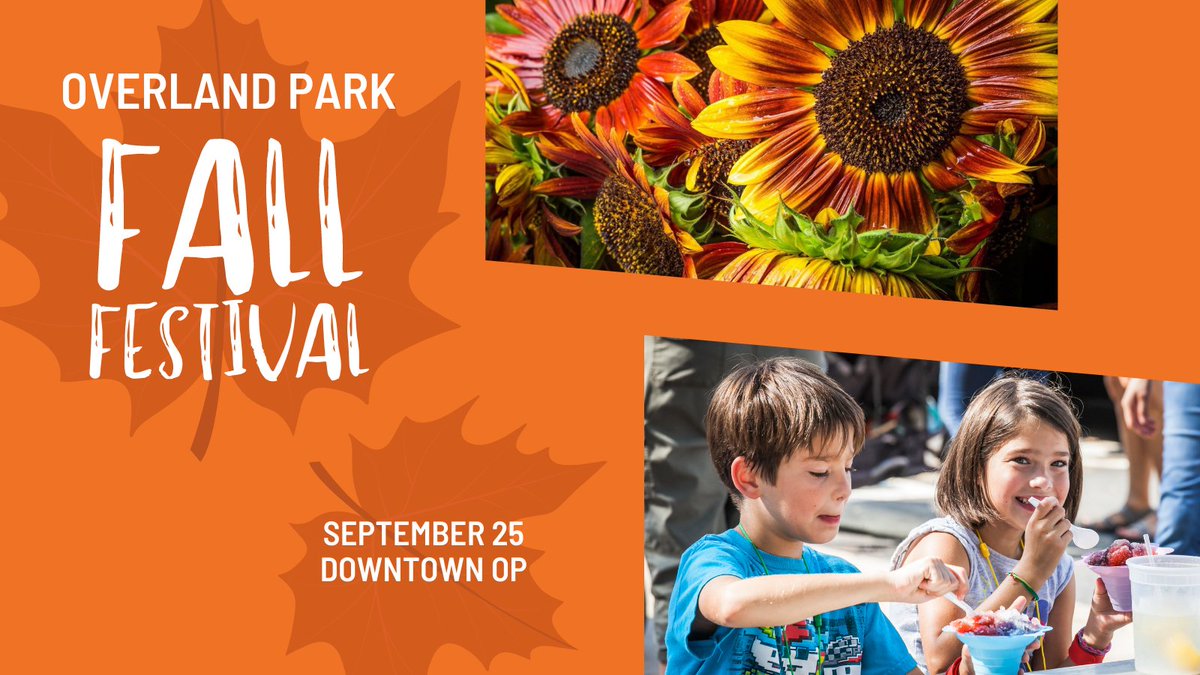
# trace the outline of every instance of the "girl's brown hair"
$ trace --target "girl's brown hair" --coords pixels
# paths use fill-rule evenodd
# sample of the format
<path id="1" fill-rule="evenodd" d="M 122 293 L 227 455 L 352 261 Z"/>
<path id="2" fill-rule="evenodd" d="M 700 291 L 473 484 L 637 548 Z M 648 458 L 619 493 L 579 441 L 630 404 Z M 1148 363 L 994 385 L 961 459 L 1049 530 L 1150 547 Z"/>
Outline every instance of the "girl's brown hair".
<path id="1" fill-rule="evenodd" d="M 1034 420 L 1049 424 L 1064 434 L 1069 444 L 1069 472 L 1070 486 L 1064 507 L 1068 519 L 1074 521 L 1080 503 L 1082 490 L 1082 466 L 1079 442 L 1081 429 L 1068 398 L 1054 386 L 1020 375 L 1007 375 L 992 382 L 974 397 L 966 410 L 960 427 L 952 442 L 937 483 L 936 504 L 941 511 L 963 525 L 976 528 L 1001 518 L 987 496 L 986 481 L 987 462 L 999 447 L 1016 435 L 1025 423 Z"/>

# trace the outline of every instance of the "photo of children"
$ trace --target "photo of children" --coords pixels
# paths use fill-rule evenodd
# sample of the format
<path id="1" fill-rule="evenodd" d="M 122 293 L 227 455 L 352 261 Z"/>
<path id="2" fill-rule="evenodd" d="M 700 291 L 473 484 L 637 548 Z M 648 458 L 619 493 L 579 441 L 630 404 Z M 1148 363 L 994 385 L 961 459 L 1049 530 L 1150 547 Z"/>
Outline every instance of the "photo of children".
<path id="1" fill-rule="evenodd" d="M 842 362 L 886 358 L 825 353 L 825 358 L 749 357 L 723 371 L 699 415 L 704 420 L 712 474 L 724 484 L 737 508 L 736 515 L 685 547 L 668 601 L 664 662 L 654 648 L 655 629 L 647 619 L 647 673 L 943 673 L 991 672 L 987 663 L 975 664 L 966 639 L 1019 632 L 1015 625 L 1044 627 L 1045 637 L 1019 646 L 1023 670 L 1046 670 L 1113 661 L 1133 667 L 1136 615 L 1115 609 L 1104 582 L 1079 560 L 1088 552 L 1073 543 L 1075 518 L 1107 514 L 1130 487 L 1129 464 L 1120 442 L 1131 428 L 1153 433 L 1156 387 L 1132 380 L 1128 422 L 1114 412 L 1111 388 L 1098 376 L 996 369 L 965 396 L 966 406 L 952 436 L 936 412 L 964 394 L 961 387 L 929 385 L 924 418 L 877 411 L 848 395 L 835 378 L 854 384 Z M 898 472 L 852 489 L 850 475 L 873 469 L 856 461 L 870 438 L 896 434 L 896 424 L 921 427 L 929 449 L 924 473 Z M 1174 543 L 1184 547 L 1161 559 L 1182 562 L 1197 551 L 1193 542 L 1128 542 L 1105 530 L 1093 558 L 1123 565 L 1127 559 L 1168 553 Z M 1186 668 L 1200 663 L 1200 634 L 1171 638 L 1171 657 Z M 1162 501 L 1197 499 L 1190 485 L 1163 481 Z M 1195 431 L 1170 425 L 1167 411 L 1167 443 L 1194 437 Z M 662 610 L 662 583 L 658 583 L 648 604 L 651 616 Z M 657 499 L 648 468 L 647 508 Z M 967 622 L 966 613 L 946 595 L 962 599 L 973 611 Z M 647 518 L 647 542 L 654 540 L 654 521 Z M 869 465 L 886 464 L 887 457 L 872 456 Z M 812 362 L 825 362 L 833 378 Z M 938 364 L 914 363 L 936 372 Z"/>

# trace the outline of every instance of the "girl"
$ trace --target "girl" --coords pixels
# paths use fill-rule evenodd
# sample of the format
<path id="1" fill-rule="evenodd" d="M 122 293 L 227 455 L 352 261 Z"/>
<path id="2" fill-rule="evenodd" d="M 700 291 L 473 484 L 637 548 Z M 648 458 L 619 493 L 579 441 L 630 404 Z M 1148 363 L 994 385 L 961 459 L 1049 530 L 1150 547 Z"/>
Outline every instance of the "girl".
<path id="1" fill-rule="evenodd" d="M 1065 553 L 1071 537 L 1069 527 L 1080 504 L 1082 471 L 1079 443 L 1080 427 L 1064 395 L 1042 382 L 1008 375 L 989 384 L 970 403 L 941 470 L 936 495 L 937 507 L 946 515 L 917 526 L 897 548 L 891 563 L 894 570 L 909 558 L 936 557 L 969 570 L 966 602 L 982 611 L 1008 606 L 1022 597 L 1028 598 L 1027 612 L 1054 628 L 1030 659 L 1033 668 L 1044 669 L 1100 662 L 1109 647 L 1114 630 L 1130 622 L 1131 614 L 1114 612 L 1101 582 L 1097 581 L 1086 626 L 1076 634 L 1071 631 L 1076 592 L 1072 560 Z M 931 602 L 920 605 L 894 605 L 889 613 L 913 657 L 927 673 L 970 671 L 969 660 L 961 662 L 962 645 L 954 635 L 940 632 L 944 626 L 964 613 L 949 602 Z M 1028 503 L 1030 496 L 1041 500 L 1036 508 Z"/>

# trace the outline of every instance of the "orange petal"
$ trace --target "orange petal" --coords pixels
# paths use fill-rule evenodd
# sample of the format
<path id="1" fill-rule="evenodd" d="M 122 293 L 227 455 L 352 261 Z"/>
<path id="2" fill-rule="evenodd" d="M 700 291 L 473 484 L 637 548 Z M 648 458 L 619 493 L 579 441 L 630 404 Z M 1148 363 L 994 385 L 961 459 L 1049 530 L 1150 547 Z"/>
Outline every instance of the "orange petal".
<path id="1" fill-rule="evenodd" d="M 725 281 L 745 283 L 757 283 L 767 274 L 777 257 L 784 255 L 782 251 L 761 249 L 751 249 L 732 261 L 713 278 L 719 281 Z"/>
<path id="2" fill-rule="evenodd" d="M 702 253 L 696 256 L 695 261 L 696 272 L 698 277 L 704 279 L 712 278 L 736 258 L 747 251 L 748 247 L 743 242 L 720 242 L 704 245 Z"/>
<path id="3" fill-rule="evenodd" d="M 827 208 L 831 208 L 839 214 L 845 214 L 852 207 L 857 207 L 866 184 L 867 176 L 866 172 L 857 167 L 845 166 L 841 180 L 833 185 L 827 197 L 822 200 Z"/>
<path id="4" fill-rule="evenodd" d="M 971 135 L 989 133 L 997 123 L 1010 118 L 1033 118 L 1049 121 L 1057 120 L 1058 107 L 1056 102 L 1048 102 L 1013 100 L 992 102 L 974 107 L 963 114 L 961 133 Z"/>
<path id="5" fill-rule="evenodd" d="M 584 198 L 595 198 L 603 182 L 594 178 L 580 176 L 578 177 L 565 177 L 549 179 L 542 182 L 533 187 L 532 192 L 550 196 L 562 196 Z"/>
<path id="6" fill-rule="evenodd" d="M 970 67 L 989 59 L 1021 52 L 1033 52 L 1052 51 L 1057 48 L 1058 38 L 1058 28 L 1057 24 L 1041 23 L 1013 25 L 965 46 L 960 58 L 965 67 Z"/>
<path id="7" fill-rule="evenodd" d="M 1014 160 L 1026 164 L 1037 158 L 1044 148 L 1046 139 L 1045 125 L 1039 120 L 1035 119 L 1026 129 L 1021 136 L 1014 154 Z"/>
<path id="8" fill-rule="evenodd" d="M 894 23 L 894 4 L 887 0 L 825 0 L 827 11 L 834 25 L 838 26 L 842 34 L 856 41 L 882 27 L 891 27 Z"/>
<path id="9" fill-rule="evenodd" d="M 966 255 L 974 251 L 976 247 L 995 231 L 998 220 L 980 219 L 961 228 L 946 240 L 946 247 L 959 256 Z"/>
<path id="10" fill-rule="evenodd" d="M 906 23 L 911 26 L 924 28 L 932 31 L 942 19 L 953 0 L 905 0 L 905 9 Z"/>
<path id="11" fill-rule="evenodd" d="M 681 54 L 673 52 L 659 52 L 641 58 L 638 63 L 638 67 L 641 72 L 649 76 L 669 84 L 677 80 L 686 80 L 695 76 L 701 72 L 700 67 L 691 60 Z"/>
<path id="12" fill-rule="evenodd" d="M 960 187 L 966 182 L 965 178 L 953 172 L 951 168 L 938 160 L 936 160 L 922 167 L 922 173 L 933 188 L 939 191 L 946 192 L 951 191 Z"/>
<path id="13" fill-rule="evenodd" d="M 966 68 L 966 73 L 969 80 L 998 76 L 1020 76 L 1046 78 L 1058 78 L 1058 55 L 1051 53 L 1025 52 L 1019 52 L 1012 54 L 992 58 Z"/>
<path id="14" fill-rule="evenodd" d="M 579 235 L 582 231 L 581 226 L 569 222 L 555 214 L 543 204 L 541 208 L 543 216 L 556 232 L 562 236 L 571 237 Z"/>
<path id="15" fill-rule="evenodd" d="M 807 75 L 818 75 L 810 84 L 820 81 L 819 74 L 830 67 L 831 63 L 828 57 L 810 43 L 796 40 L 795 35 L 783 29 L 751 21 L 728 21 L 717 27 L 728 46 L 745 59 L 773 70 L 792 71 Z"/>
<path id="16" fill-rule="evenodd" d="M 689 0 L 677 0 L 659 11 L 650 22 L 637 31 L 639 49 L 645 50 L 664 45 L 676 39 L 684 30 L 686 19 L 691 10 Z M 643 6 L 651 4 L 643 0 Z"/>
<path id="17" fill-rule="evenodd" d="M 1057 8 L 1057 0 L 1008 0 L 1001 2 L 994 0 L 964 0 L 952 10 L 938 27 L 936 32 L 938 36 L 949 41 L 954 52 L 959 54 L 971 44 L 997 32 L 1010 25 L 1036 23 L 1049 16 Z"/>
<path id="18" fill-rule="evenodd" d="M 691 118 L 697 117 L 706 105 L 706 103 L 695 87 L 686 80 L 682 79 L 676 79 L 672 84 L 672 92 L 675 99 L 683 108 Z"/>
<path id="19" fill-rule="evenodd" d="M 717 69 L 713 73 L 708 84 L 708 101 L 714 102 L 759 89 L 758 85 L 753 85 L 737 79 Z"/>
<path id="20" fill-rule="evenodd" d="M 823 150 L 823 144 L 814 144 L 818 131 L 816 124 L 812 122 L 805 122 L 791 127 L 753 147 L 739 158 L 731 168 L 728 178 L 730 183 L 738 185 L 749 185 L 763 182 L 776 173 L 782 166 L 797 171 L 806 171 L 806 165 L 814 162 Z"/>
<path id="21" fill-rule="evenodd" d="M 973 81 L 967 87 L 968 98 L 973 102 L 984 103 L 1006 100 L 1021 100 L 1047 102 L 1058 102 L 1058 82 L 1054 79 L 1008 75 L 984 78 Z"/>
<path id="22" fill-rule="evenodd" d="M 1028 184 L 1033 182 L 1025 172 L 1032 168 L 1016 162 L 989 146 L 969 137 L 959 136 L 951 142 L 951 148 L 946 152 L 954 156 L 956 169 L 970 176 L 998 183 L 1021 183 Z"/>
<path id="23" fill-rule="evenodd" d="M 800 36 L 839 51 L 845 49 L 851 40 L 834 24 L 821 0 L 763 0 L 766 6 L 780 23 Z"/>
<path id="24" fill-rule="evenodd" d="M 791 89 L 764 89 L 724 99 L 708 105 L 693 122 L 693 127 L 711 137 L 737 139 L 753 139 L 768 136 L 778 132 L 810 114 L 814 100 L 812 94 L 804 91 Z"/>
<path id="25" fill-rule="evenodd" d="M 893 198 L 891 181 L 885 173 L 873 173 L 868 176 L 865 192 L 863 196 L 862 207 L 865 220 L 859 229 L 899 229 L 900 211 Z"/>
<path id="26" fill-rule="evenodd" d="M 746 58 L 728 46 L 718 46 L 709 50 L 708 55 L 715 68 L 737 79 L 763 87 L 776 88 L 791 88 L 811 86 L 821 81 L 821 72 L 805 70 L 788 66 L 778 67 L 768 65 L 757 60 Z"/>
<path id="27" fill-rule="evenodd" d="M 781 194 L 784 201 L 790 207 L 802 213 L 810 214 L 818 210 L 818 200 L 843 176 L 843 164 L 841 158 L 835 154 L 829 153 L 822 156 L 809 173 L 808 178 L 793 191 Z M 767 187 L 767 191 L 774 191 Z"/>
<path id="28" fill-rule="evenodd" d="M 901 232 L 914 232 L 920 234 L 924 234 L 932 230 L 936 222 L 936 218 L 929 200 L 924 193 L 916 175 L 912 172 L 905 172 L 891 178 L 892 182 L 892 192 L 900 214 L 897 225 Z"/>

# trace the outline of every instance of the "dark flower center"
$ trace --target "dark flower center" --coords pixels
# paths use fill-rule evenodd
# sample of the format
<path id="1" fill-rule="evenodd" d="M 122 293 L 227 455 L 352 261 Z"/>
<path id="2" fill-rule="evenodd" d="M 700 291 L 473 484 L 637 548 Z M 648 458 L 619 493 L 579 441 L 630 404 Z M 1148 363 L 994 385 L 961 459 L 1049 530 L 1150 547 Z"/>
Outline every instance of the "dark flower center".
<path id="1" fill-rule="evenodd" d="M 696 161 L 702 162 L 696 180 L 696 192 L 708 192 L 719 182 L 725 182 L 733 166 L 739 158 L 753 146 L 752 140 L 735 140 L 721 139 L 704 145 L 695 152 L 689 162 Z"/>
<path id="2" fill-rule="evenodd" d="M 706 100 L 708 99 L 708 88 L 711 77 L 715 69 L 707 53 L 709 49 L 726 44 L 716 27 L 711 27 L 698 34 L 689 38 L 686 44 L 679 50 L 682 55 L 690 59 L 700 67 L 701 72 L 689 81 Z"/>
<path id="3" fill-rule="evenodd" d="M 814 90 L 817 121 L 830 151 L 838 153 L 846 163 L 872 173 L 877 172 L 892 174 L 915 170 L 939 156 L 949 146 L 961 127 L 961 117 L 970 106 L 967 96 L 967 79 L 963 68 L 947 43 L 925 30 L 898 24 L 866 35 L 838 54 Z"/>
<path id="4" fill-rule="evenodd" d="M 564 27 L 551 41 L 546 53 L 543 74 L 544 89 L 551 104 L 565 112 L 591 112 L 614 101 L 626 91 L 637 70 L 639 55 L 637 35 L 630 24 L 618 16 L 610 14 L 589 14 L 578 17 Z"/>
<path id="5" fill-rule="evenodd" d="M 656 201 L 635 183 L 622 175 L 614 174 L 607 178 L 602 185 L 596 200 L 594 214 L 596 228 L 607 249 L 625 272 L 679 277 L 683 275 L 683 260 L 677 243 L 667 234 Z"/>

